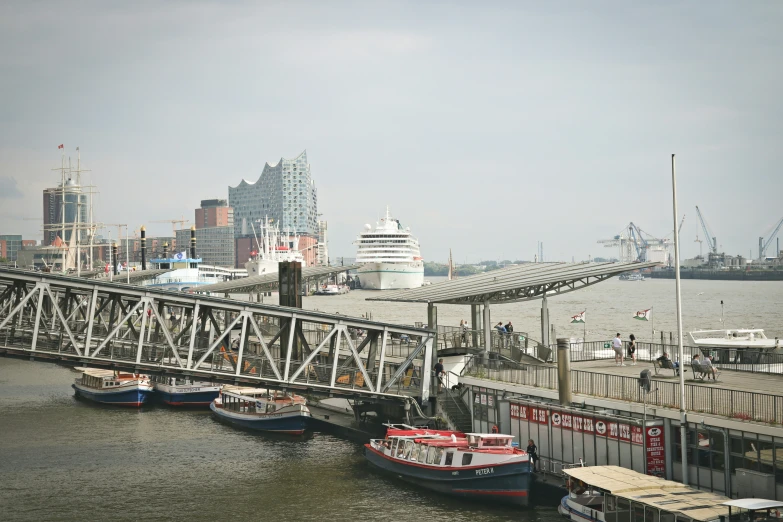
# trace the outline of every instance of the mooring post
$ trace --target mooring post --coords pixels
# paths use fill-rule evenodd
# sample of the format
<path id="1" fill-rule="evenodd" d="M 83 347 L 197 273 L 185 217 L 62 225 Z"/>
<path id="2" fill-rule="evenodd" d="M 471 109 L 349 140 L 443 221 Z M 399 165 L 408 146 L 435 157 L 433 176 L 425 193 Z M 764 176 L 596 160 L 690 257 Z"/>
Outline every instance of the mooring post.
<path id="1" fill-rule="evenodd" d="M 557 359 L 558 381 L 558 391 L 560 404 L 564 406 L 570 406 L 572 399 L 570 364 L 570 340 L 566 338 L 557 338 Z"/>

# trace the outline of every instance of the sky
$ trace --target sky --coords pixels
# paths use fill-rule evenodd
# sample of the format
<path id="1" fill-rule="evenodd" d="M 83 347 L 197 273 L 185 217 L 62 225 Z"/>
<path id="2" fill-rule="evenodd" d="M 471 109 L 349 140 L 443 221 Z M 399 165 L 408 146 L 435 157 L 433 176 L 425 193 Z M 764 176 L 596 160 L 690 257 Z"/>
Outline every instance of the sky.
<path id="1" fill-rule="evenodd" d="M 456 261 L 532 259 L 541 240 L 546 260 L 579 260 L 617 253 L 596 242 L 619 234 L 630 221 L 655 237 L 673 237 L 671 154 L 676 153 L 683 258 L 697 255 L 703 234 L 694 206 L 699 205 L 723 252 L 757 256 L 758 236 L 768 236 L 783 214 L 783 96 L 783 2 L 536 2 L 400 1 L 328 2 L 272 1 L 62 2 L 5 0 L 0 9 L 0 232 L 41 239 L 42 189 L 57 184 L 61 142 L 74 163 L 79 146 L 86 180 L 97 187 L 95 217 L 104 223 L 147 224 L 148 235 L 171 235 L 171 226 L 157 220 L 191 219 L 201 199 L 227 198 L 227 186 L 258 178 L 264 165 L 307 151 L 323 220 L 328 220 L 330 256 L 354 256 L 356 235 L 390 206 L 393 214 L 419 238 L 425 260 L 446 261 L 450 248 Z"/>

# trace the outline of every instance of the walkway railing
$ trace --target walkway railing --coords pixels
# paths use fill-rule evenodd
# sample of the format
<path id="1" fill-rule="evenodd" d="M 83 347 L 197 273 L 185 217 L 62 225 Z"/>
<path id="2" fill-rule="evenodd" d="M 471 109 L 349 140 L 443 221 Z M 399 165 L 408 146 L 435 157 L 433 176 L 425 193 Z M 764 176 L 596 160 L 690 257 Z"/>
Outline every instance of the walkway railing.
<path id="1" fill-rule="evenodd" d="M 761 393 L 690 384 L 686 384 L 686 410 L 694 412 L 773 424 L 783 424 L 783 396 Z M 520 364 L 512 364 L 498 360 L 485 360 L 480 356 L 473 356 L 466 365 L 462 375 L 478 378 L 554 390 L 558 389 L 557 367 Z M 630 402 L 643 403 L 645 399 L 637 378 L 578 370 L 571 370 L 572 393 Z M 646 396 L 647 405 L 678 409 L 680 405 L 679 382 L 656 381 L 654 385 L 657 390 Z"/>
<path id="2" fill-rule="evenodd" d="M 755 349 L 722 349 L 704 348 L 685 344 L 683 348 L 686 365 L 697 354 L 704 356 L 708 354 L 713 357 L 713 365 L 719 369 L 757 373 L 783 373 L 783 354 L 775 354 L 765 350 Z M 585 342 L 575 338 L 571 343 L 570 354 L 570 361 L 575 362 L 614 359 L 615 355 L 611 340 Z M 672 360 L 678 361 L 678 349 L 676 345 L 637 341 L 637 360 L 652 362 L 666 352 Z M 542 360 L 557 363 L 557 344 L 549 345 L 551 352 L 551 358 Z M 628 342 L 624 340 L 622 350 L 626 359 Z M 537 351 L 543 347 L 536 347 Z"/>

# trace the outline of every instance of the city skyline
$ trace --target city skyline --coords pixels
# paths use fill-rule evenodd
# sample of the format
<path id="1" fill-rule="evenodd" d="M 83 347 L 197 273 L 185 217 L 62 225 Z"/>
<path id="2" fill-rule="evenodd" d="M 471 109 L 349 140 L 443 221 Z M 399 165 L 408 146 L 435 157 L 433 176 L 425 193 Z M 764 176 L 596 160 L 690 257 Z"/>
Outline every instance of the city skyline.
<path id="1" fill-rule="evenodd" d="M 188 216 L 202 198 L 227 198 L 227 188 L 241 179 L 257 180 L 266 162 L 308 149 L 319 191 L 318 211 L 329 224 L 331 258 L 354 256 L 354 237 L 389 206 L 420 240 L 425 260 L 465 259 L 534 259 L 537 241 L 544 241 L 545 258 L 563 260 L 611 257 L 613 251 L 596 242 L 619 234 L 630 220 L 656 236 L 672 237 L 670 154 L 677 153 L 683 257 L 699 254 L 696 236 L 705 239 L 694 208 L 698 204 L 725 253 L 757 256 L 758 236 L 766 236 L 779 218 L 781 104 L 775 88 L 781 78 L 783 8 L 776 4 L 736 5 L 725 1 L 702 5 L 598 3 L 587 7 L 502 3 L 480 6 L 455 1 L 451 10 L 411 3 L 369 5 L 300 3 L 296 5 L 200 2 L 114 6 L 90 2 L 76 4 L 7 2 L 0 7 L 3 49 L 0 63 L 7 106 L 0 128 L 0 231 L 41 239 L 41 223 L 22 220 L 41 216 L 41 190 L 56 185 L 60 142 L 74 161 L 80 145 L 88 184 L 97 186 L 96 220 L 147 227 L 151 235 L 171 235 L 171 227 L 151 222 Z M 258 19 L 287 20 L 280 26 L 256 31 Z"/>

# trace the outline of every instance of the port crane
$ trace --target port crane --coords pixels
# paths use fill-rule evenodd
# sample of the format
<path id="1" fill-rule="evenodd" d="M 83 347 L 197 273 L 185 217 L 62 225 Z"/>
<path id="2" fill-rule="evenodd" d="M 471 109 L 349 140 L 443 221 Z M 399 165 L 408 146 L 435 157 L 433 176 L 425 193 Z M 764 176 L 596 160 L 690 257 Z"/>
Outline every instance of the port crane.
<path id="1" fill-rule="evenodd" d="M 641 262 L 646 262 L 647 258 L 647 250 L 649 246 L 647 241 L 643 238 L 642 231 L 632 221 L 628 227 L 629 238 L 630 238 L 636 250 L 637 257 L 636 261 Z"/>
<path id="2" fill-rule="evenodd" d="M 704 218 L 698 206 L 696 206 L 696 211 L 700 221 L 706 237 L 705 239 L 708 245 L 710 253 L 714 254 L 718 254 L 717 239 L 713 235 Z"/>
<path id="3" fill-rule="evenodd" d="M 783 217 L 777 223 L 773 231 L 765 242 L 763 237 L 759 237 L 759 259 L 763 260 L 766 256 L 766 252 L 772 241 L 777 235 L 780 229 L 783 224 Z"/>

